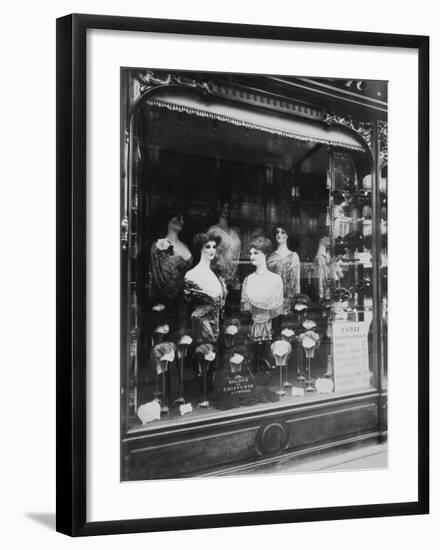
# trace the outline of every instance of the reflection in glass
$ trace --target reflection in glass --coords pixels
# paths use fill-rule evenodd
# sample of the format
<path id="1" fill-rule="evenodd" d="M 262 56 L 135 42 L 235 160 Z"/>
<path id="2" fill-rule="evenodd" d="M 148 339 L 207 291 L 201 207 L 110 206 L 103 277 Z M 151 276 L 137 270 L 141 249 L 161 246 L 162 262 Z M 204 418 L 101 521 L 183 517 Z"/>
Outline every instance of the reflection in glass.
<path id="1" fill-rule="evenodd" d="M 349 392 L 372 386 L 373 355 L 372 320 L 377 313 L 386 318 L 386 292 L 382 297 L 382 313 L 374 311 L 372 287 L 373 279 L 371 164 L 365 152 L 266 132 L 212 119 L 150 103 L 136 111 L 132 139 L 134 156 L 131 167 L 130 269 L 132 296 L 130 318 L 129 424 L 157 422 L 155 402 L 161 406 L 160 422 L 171 421 L 183 413 L 179 407 L 186 404 L 185 418 L 246 406 L 268 406 L 272 403 L 313 399 L 322 394 Z M 380 253 L 382 288 L 386 289 L 386 191 L 382 176 L 380 215 L 383 247 Z M 159 346 L 172 345 L 177 355 L 172 361 L 158 357 Z M 287 354 L 278 353 L 280 345 L 290 348 Z"/>

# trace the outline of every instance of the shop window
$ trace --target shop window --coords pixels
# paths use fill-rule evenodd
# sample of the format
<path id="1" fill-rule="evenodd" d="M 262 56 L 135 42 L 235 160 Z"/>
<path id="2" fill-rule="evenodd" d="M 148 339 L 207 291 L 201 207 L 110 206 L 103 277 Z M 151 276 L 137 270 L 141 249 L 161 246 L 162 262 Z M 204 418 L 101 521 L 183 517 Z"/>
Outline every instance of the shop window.
<path id="1" fill-rule="evenodd" d="M 375 357 L 372 332 L 373 294 L 372 205 L 370 167 L 366 152 L 334 144 L 292 137 L 217 119 L 203 117 L 181 108 L 178 113 L 166 107 L 147 102 L 135 112 L 129 147 L 129 274 L 130 304 L 128 318 L 129 357 L 127 378 L 127 423 L 130 430 L 196 418 L 222 416 L 227 409 L 241 411 L 245 407 L 268 408 L 369 389 L 376 384 Z"/>

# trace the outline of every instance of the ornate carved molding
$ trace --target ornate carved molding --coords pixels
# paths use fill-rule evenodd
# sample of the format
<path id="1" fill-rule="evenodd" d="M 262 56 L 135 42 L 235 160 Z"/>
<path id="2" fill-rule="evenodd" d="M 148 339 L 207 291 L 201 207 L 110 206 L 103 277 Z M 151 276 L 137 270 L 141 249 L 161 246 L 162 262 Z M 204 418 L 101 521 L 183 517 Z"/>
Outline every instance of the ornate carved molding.
<path id="1" fill-rule="evenodd" d="M 211 84 L 205 81 L 200 81 L 180 75 L 169 73 L 156 73 L 149 70 L 147 71 L 138 71 L 135 76 L 135 77 L 139 83 L 140 93 L 142 94 L 158 86 L 177 85 L 200 89 L 208 94 L 213 92 Z"/>
<path id="2" fill-rule="evenodd" d="M 265 107 L 274 110 L 293 114 L 322 121 L 325 125 L 330 126 L 336 123 L 344 126 L 356 132 L 366 143 L 372 152 L 372 134 L 373 126 L 371 121 L 355 120 L 349 115 L 339 115 L 303 105 L 296 104 L 291 101 L 283 100 L 263 94 L 259 94 L 252 91 L 246 91 L 229 86 L 221 85 L 206 80 L 191 78 L 181 74 L 176 74 L 158 71 L 144 70 L 139 70 L 134 73 L 134 78 L 137 83 L 137 90 L 132 98 L 135 102 L 141 95 L 160 86 L 182 86 L 200 90 L 205 93 L 227 98 L 241 102 Z M 380 121 L 379 126 L 380 154 L 380 163 L 382 164 L 387 161 L 387 123 Z"/>
<path id="3" fill-rule="evenodd" d="M 333 113 L 326 113 L 325 117 L 323 121 L 325 125 L 330 126 L 336 123 L 341 124 L 354 131 L 366 142 L 371 152 L 373 151 L 372 134 L 373 136 L 373 123 L 369 121 L 354 121 L 349 115 L 347 116 L 337 115 Z M 388 153 L 387 147 L 388 137 L 388 127 L 386 122 L 379 121 L 378 125 L 379 131 L 380 157 L 379 160 L 381 164 L 387 161 Z"/>
<path id="4" fill-rule="evenodd" d="M 264 108 L 273 111 L 315 120 L 322 121 L 324 115 L 323 110 L 313 106 L 307 105 L 299 101 L 296 102 L 286 97 L 279 97 L 268 92 L 256 91 L 251 88 L 229 86 L 225 84 L 219 84 L 213 83 L 212 88 L 214 93 L 219 96 L 254 107 Z"/>
<path id="5" fill-rule="evenodd" d="M 257 107 L 310 119 L 322 121 L 323 117 L 323 110 L 300 102 L 296 102 L 287 98 L 282 98 L 275 96 L 269 92 L 265 93 L 260 90 L 257 91 L 245 86 L 235 85 L 230 85 L 226 82 L 208 81 L 201 79 L 190 78 L 184 75 L 146 70 L 147 71 L 136 71 L 134 78 L 137 84 L 137 90 L 134 95 L 133 102 L 141 95 L 159 86 L 168 86 L 177 85 L 200 90 L 205 93 L 237 102 L 253 107 Z"/>

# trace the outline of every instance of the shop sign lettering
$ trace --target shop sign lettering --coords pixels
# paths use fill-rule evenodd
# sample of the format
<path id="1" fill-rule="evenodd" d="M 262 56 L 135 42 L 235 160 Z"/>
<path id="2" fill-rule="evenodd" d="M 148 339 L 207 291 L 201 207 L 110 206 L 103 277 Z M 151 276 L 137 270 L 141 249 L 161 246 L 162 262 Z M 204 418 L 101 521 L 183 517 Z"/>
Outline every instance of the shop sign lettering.
<path id="1" fill-rule="evenodd" d="M 335 391 L 341 391 L 370 387 L 369 353 L 368 355 L 368 333 L 370 321 L 363 321 L 361 322 L 335 322 L 332 327 L 333 337 L 333 363 Z"/>
<path id="2" fill-rule="evenodd" d="M 236 375 L 238 376 L 227 376 L 224 378 L 221 391 L 228 394 L 233 395 L 239 395 L 246 394 L 252 392 L 255 388 L 255 384 L 249 376 Z"/>

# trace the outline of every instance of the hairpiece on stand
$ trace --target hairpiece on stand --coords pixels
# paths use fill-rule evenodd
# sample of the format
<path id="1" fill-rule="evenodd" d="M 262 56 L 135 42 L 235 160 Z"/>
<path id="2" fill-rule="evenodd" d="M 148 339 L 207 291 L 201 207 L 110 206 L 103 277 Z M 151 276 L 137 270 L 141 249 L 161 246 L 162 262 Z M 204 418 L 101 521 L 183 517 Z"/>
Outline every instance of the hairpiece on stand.
<path id="1" fill-rule="evenodd" d="M 159 398 L 161 403 L 161 413 L 169 413 L 168 396 L 166 378 L 166 373 L 168 372 L 169 364 L 173 362 L 175 358 L 175 345 L 169 342 L 166 342 L 155 345 L 151 353 L 156 364 L 156 386 L 155 397 Z M 162 383 L 162 387 L 161 391 L 158 390 L 159 376 L 161 376 Z"/>
<path id="2" fill-rule="evenodd" d="M 292 306 L 295 311 L 302 311 L 306 309 L 309 309 L 311 305 L 311 301 L 309 297 L 307 295 L 303 294 L 298 294 L 293 297 L 292 304 Z"/>
<path id="3" fill-rule="evenodd" d="M 209 402 L 207 399 L 207 376 L 211 366 L 216 356 L 215 350 L 213 344 L 200 344 L 196 349 L 194 353 L 198 363 L 199 375 L 203 377 L 203 399 L 198 406 L 202 408 L 209 408 Z"/>
<path id="4" fill-rule="evenodd" d="M 292 350 L 291 344 L 285 340 L 278 340 L 273 342 L 271 346 L 271 351 L 274 357 L 276 366 L 280 368 L 280 384 L 279 389 L 276 393 L 280 396 L 287 394 L 283 387 L 291 386 L 287 379 L 287 372 L 284 382 L 283 379 L 283 369 L 285 368 L 287 370 L 287 360 Z"/>

